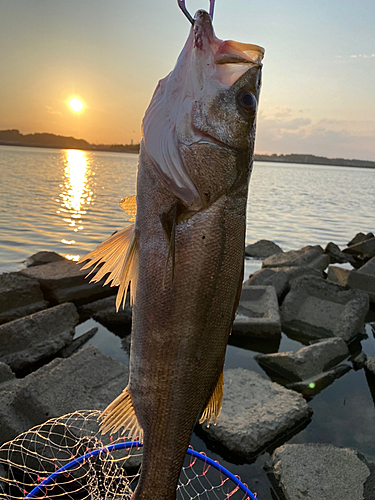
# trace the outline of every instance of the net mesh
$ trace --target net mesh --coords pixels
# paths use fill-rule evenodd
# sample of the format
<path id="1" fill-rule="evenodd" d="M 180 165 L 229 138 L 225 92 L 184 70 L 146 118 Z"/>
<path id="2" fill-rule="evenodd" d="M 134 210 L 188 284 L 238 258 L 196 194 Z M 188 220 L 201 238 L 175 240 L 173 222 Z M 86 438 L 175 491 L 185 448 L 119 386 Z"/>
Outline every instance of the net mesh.
<path id="1" fill-rule="evenodd" d="M 79 457 L 107 446 L 128 441 L 127 434 L 100 435 L 97 419 L 100 413 L 96 410 L 74 412 L 60 417 L 51 419 L 23 433 L 11 441 L 0 446 L 0 498 L 7 500 L 21 500 L 46 478 Z M 35 498 L 89 500 L 115 500 L 130 499 L 138 481 L 142 457 L 142 449 L 139 445 L 127 449 L 100 452 L 97 456 L 91 456 L 81 463 L 77 463 L 68 471 L 58 473 L 51 485 L 45 486 L 36 494 Z M 180 476 L 177 492 L 177 500 L 210 499 L 221 499 L 244 500 L 250 498 L 230 477 L 210 464 L 204 453 L 198 456 L 187 454 Z"/>

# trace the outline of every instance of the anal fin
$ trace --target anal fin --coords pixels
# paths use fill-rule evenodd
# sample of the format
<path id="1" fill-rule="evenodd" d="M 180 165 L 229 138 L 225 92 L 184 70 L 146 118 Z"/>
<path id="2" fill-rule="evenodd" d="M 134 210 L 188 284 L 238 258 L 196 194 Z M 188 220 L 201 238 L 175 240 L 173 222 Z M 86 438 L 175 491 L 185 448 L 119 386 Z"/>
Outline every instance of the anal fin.
<path id="1" fill-rule="evenodd" d="M 215 425 L 218 418 L 222 408 L 223 392 L 224 379 L 223 376 L 223 369 L 219 376 L 218 380 L 214 389 L 207 405 L 199 421 L 200 425 L 207 420 L 207 426 L 208 428 L 212 419 Z"/>
<path id="2" fill-rule="evenodd" d="M 127 388 L 125 388 L 123 392 L 104 410 L 98 418 L 98 420 L 101 420 L 100 427 L 100 432 L 103 434 L 110 432 L 114 433 L 118 431 L 123 427 L 124 428 L 123 433 L 124 435 L 128 430 L 128 439 L 137 439 L 142 442 L 143 440 L 143 430 L 139 423 L 135 413 L 131 396 Z"/>

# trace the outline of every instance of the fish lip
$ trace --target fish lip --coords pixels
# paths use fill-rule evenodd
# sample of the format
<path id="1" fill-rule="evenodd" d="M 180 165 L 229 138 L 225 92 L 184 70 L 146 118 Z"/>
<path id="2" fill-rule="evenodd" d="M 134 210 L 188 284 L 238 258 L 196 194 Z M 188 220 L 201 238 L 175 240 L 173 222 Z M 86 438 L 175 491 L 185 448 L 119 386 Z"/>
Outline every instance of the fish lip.
<path id="1" fill-rule="evenodd" d="M 209 134 L 198 129 L 193 125 L 192 124 L 192 129 L 195 135 L 199 136 L 199 140 L 194 141 L 190 144 L 209 144 L 220 147 L 220 148 L 224 148 L 231 151 L 238 152 L 238 148 L 235 148 L 235 147 L 216 138 Z"/>

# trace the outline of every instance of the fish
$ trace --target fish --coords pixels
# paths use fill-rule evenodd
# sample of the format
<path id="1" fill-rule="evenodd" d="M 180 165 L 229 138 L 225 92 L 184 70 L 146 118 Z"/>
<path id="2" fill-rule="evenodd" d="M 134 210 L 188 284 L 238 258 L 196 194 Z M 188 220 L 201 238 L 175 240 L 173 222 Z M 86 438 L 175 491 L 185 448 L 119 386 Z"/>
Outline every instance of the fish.
<path id="1" fill-rule="evenodd" d="M 123 392 L 105 409 L 101 417 L 101 432 L 127 431 L 129 436 L 143 441 L 143 460 L 138 483 L 131 500 L 175 500 L 178 480 L 193 429 L 197 422 L 209 425 L 217 420 L 222 406 L 223 390 L 223 370 L 226 348 L 239 300 L 243 276 L 247 198 L 254 151 L 256 117 L 259 100 L 264 49 L 260 46 L 216 38 L 209 13 L 198 10 L 185 45 L 172 72 L 159 82 L 143 119 L 136 196 L 123 200 L 121 206 L 135 222 L 112 236 L 80 261 L 89 260 L 84 267 L 93 266 L 95 282 L 107 276 L 106 282 L 118 287 L 116 308 L 124 304 L 129 284 L 133 310 L 129 381 Z"/>

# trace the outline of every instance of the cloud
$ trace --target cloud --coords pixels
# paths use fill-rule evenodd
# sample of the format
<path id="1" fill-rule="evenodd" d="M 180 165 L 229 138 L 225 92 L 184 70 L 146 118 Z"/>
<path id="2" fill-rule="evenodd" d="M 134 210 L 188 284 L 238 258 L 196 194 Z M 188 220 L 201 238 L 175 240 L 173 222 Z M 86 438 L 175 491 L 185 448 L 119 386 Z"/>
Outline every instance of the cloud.
<path id="1" fill-rule="evenodd" d="M 55 110 L 51 107 L 49 106 L 45 106 L 46 109 L 48 114 L 57 115 L 63 116 L 63 113 L 59 111 Z"/>
<path id="2" fill-rule="evenodd" d="M 375 58 L 375 53 L 371 53 L 373 54 L 365 54 L 351 55 L 350 58 L 353 59 L 368 59 Z"/>

